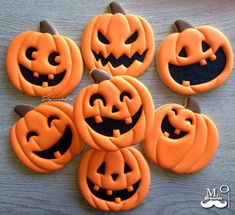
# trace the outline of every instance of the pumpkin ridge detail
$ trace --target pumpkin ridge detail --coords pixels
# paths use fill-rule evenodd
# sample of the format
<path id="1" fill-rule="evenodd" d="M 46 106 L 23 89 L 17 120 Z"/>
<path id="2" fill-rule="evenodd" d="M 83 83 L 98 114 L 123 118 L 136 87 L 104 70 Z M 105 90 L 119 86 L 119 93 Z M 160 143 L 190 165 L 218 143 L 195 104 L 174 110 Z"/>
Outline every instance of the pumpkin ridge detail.
<path id="1" fill-rule="evenodd" d="M 156 67 L 162 80 L 169 88 L 177 93 L 184 95 L 191 95 L 211 90 L 220 86 L 228 79 L 231 73 L 233 64 L 233 55 L 232 48 L 229 41 L 225 35 L 217 29 L 211 26 L 200 26 L 195 28 L 191 27 L 186 21 L 179 20 L 174 24 L 177 24 L 179 32 L 168 35 L 161 43 L 157 52 L 157 63 Z"/>
<path id="2" fill-rule="evenodd" d="M 186 159 L 190 157 L 192 158 L 189 153 L 197 154 L 197 159 L 201 159 L 200 158 L 203 153 L 205 149 L 206 144 L 204 144 L 203 150 L 201 149 L 200 150 L 200 152 L 197 151 L 193 148 L 195 148 L 195 144 L 191 144 L 187 151 L 182 155 L 179 162 L 174 165 L 171 169 L 176 171 L 180 168 L 182 172 L 182 167 L 180 167 L 178 167 L 183 165 L 184 166 L 183 169 L 184 168 L 183 172 L 186 172 L 187 174 L 188 170 L 194 165 L 189 166 L 189 162 L 186 161 L 189 159 Z M 204 119 L 200 117 L 202 116 L 197 116 L 198 114 L 196 113 L 196 124 L 202 123 L 205 124 Z M 205 142 L 202 140 L 207 139 L 207 133 L 205 132 L 204 136 L 200 138 L 200 143 L 202 143 Z M 198 135 L 194 135 L 192 142 L 198 142 L 196 138 L 198 138 L 199 140 L 199 136 Z M 187 168 L 185 164 L 185 163 L 187 163 Z M 196 126 L 196 130 L 197 128 L 199 126 Z M 201 144 L 200 144 L 200 148 L 201 148 L 201 146 Z M 199 146 L 197 146 L 198 149 Z M 197 134 L 197 131 L 196 132 Z"/>
<path id="3" fill-rule="evenodd" d="M 60 169 L 82 150 L 84 144 L 83 143 L 78 135 L 72 120 L 73 110 L 72 106 L 66 103 L 55 101 L 43 103 L 30 110 L 12 126 L 10 136 L 12 148 L 21 162 L 34 171 L 42 173 L 48 173 Z M 15 109 L 19 109 L 19 105 Z"/>
<path id="4" fill-rule="evenodd" d="M 79 163 L 77 182 L 83 196 L 89 204 L 98 209 L 105 211 L 115 211 L 128 210 L 137 206 L 144 200 L 148 192 L 150 181 L 150 170 L 147 163 L 141 153 L 135 149 L 130 147 L 128 147 L 112 152 L 108 152 L 91 149 L 86 152 Z M 105 161 L 105 166 L 100 172 L 98 170 Z M 126 173 L 124 168 L 128 165 L 130 169 Z"/>
<path id="5" fill-rule="evenodd" d="M 67 38 L 58 34 L 52 35 L 48 33 L 34 32 L 29 31 L 18 34 L 11 42 L 8 47 L 6 57 L 6 70 L 10 80 L 15 87 L 26 94 L 33 96 L 58 98 L 65 96 L 75 88 L 80 81 L 83 70 L 83 64 L 80 51 L 76 44 L 71 40 L 67 40 Z"/>
<path id="6" fill-rule="evenodd" d="M 143 84 L 133 77 L 121 76 L 114 76 L 116 77 L 111 77 L 107 80 L 102 78 L 100 82 L 86 87 L 79 92 L 76 98 L 74 106 L 74 118 L 76 127 L 84 142 L 93 147 L 99 150 L 113 151 L 130 145 L 136 144 L 146 138 L 152 127 L 153 123 L 154 105 L 151 95 L 148 90 Z"/>
<path id="7" fill-rule="evenodd" d="M 102 69 L 113 75 L 124 75 L 137 76 L 144 72 L 150 65 L 153 58 L 155 47 L 154 34 L 150 24 L 142 17 L 131 14 L 126 14 L 115 12 L 115 14 L 106 13 L 96 16 L 90 20 L 83 33 L 81 46 L 82 48 L 82 53 L 84 61 L 89 70 L 96 68 Z M 119 25 L 119 28 L 115 27 Z"/>
<path id="8" fill-rule="evenodd" d="M 155 164 L 163 168 L 179 174 L 192 173 L 200 170 L 206 166 L 212 159 L 215 154 L 218 147 L 218 132 L 216 127 L 211 119 L 205 115 L 193 111 L 200 110 L 199 106 L 194 98 L 190 98 L 188 105 L 184 106 L 176 104 L 169 104 L 159 107 L 155 112 L 154 125 L 148 137 L 144 141 L 144 150 L 148 158 Z M 162 125 L 164 122 L 166 115 L 170 121 L 166 122 L 170 125 L 170 129 L 162 129 Z M 181 132 L 186 132 L 185 135 L 181 136 Z"/>

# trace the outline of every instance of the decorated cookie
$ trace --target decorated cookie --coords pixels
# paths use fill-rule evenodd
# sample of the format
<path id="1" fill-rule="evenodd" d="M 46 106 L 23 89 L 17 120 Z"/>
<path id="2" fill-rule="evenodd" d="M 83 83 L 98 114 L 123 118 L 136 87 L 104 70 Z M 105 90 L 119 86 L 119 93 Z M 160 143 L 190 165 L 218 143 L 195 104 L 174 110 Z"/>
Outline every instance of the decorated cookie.
<path id="1" fill-rule="evenodd" d="M 80 135 L 84 141 L 86 143 L 95 149 L 107 151 L 112 151 L 138 143 L 147 137 L 151 130 L 154 120 L 154 104 L 150 93 L 146 87 L 141 82 L 134 78 L 129 76 L 118 76 L 112 77 L 103 70 L 95 69 L 91 71 L 91 77 L 94 79 L 95 83 L 84 88 L 80 91 L 76 99 L 74 107 L 74 121 Z"/>
<path id="2" fill-rule="evenodd" d="M 82 39 L 82 50 L 83 58 L 88 69 L 98 68 L 103 69 L 114 76 L 119 75 L 124 75 L 137 76 L 144 72 L 150 65 L 154 55 L 155 45 L 154 33 L 150 25 L 143 17 L 130 14 L 126 14 L 125 10 L 116 2 L 113 2 L 109 5 L 111 13 L 101 14 L 91 19 L 84 31 Z"/>
<path id="3" fill-rule="evenodd" d="M 48 97 L 53 97 L 58 98 L 63 97 L 70 93 L 78 84 L 81 78 L 83 71 L 83 64 L 81 54 L 79 49 L 73 41 L 66 37 L 59 35 L 53 26 L 45 20 L 40 22 L 40 32 L 34 32 L 30 31 L 22 32 L 13 39 L 8 48 L 6 58 L 6 67 L 10 80 L 17 89 L 31 96 Z"/>
<path id="4" fill-rule="evenodd" d="M 233 63 L 233 55 L 231 46 L 225 35 L 217 29 L 211 26 L 201 26 L 194 28 L 186 22 L 178 19 L 174 24 L 179 33 L 174 33 L 166 37 L 160 45 L 157 55 L 157 65 L 160 76 L 164 83 L 172 90 L 180 94 L 191 95 L 211 90 L 220 86 L 227 80 L 231 72 Z"/>
<path id="5" fill-rule="evenodd" d="M 71 105 L 61 102 L 53 101 L 51 102 L 43 103 L 35 107 L 27 105 L 18 105 L 15 107 L 15 111 L 21 118 L 12 126 L 10 137 L 12 147 L 21 162 L 34 171 L 42 173 L 48 173 L 60 169 L 82 150 L 83 144 L 79 137 L 74 124 L 72 115 L 73 109 Z"/>
<path id="6" fill-rule="evenodd" d="M 198 171 L 206 166 L 215 155 L 218 145 L 219 138 L 216 126 L 210 118 L 200 113 L 200 108 L 197 102 L 192 98 L 188 98 L 186 101 L 186 107 L 178 104 L 169 104 L 162 106 L 155 111 L 155 123 L 151 133 L 144 143 L 144 151 L 150 160 L 161 167 L 176 173 L 192 173 Z"/>
<path id="7" fill-rule="evenodd" d="M 137 206 L 144 200 L 149 190 L 150 178 L 150 171 L 146 161 L 140 152 L 132 147 L 128 147 L 112 152 L 107 152 L 91 149 L 85 153 L 80 162 L 78 170 L 78 182 L 81 193 L 87 202 L 95 208 L 106 211 L 115 211 L 128 210 Z"/>

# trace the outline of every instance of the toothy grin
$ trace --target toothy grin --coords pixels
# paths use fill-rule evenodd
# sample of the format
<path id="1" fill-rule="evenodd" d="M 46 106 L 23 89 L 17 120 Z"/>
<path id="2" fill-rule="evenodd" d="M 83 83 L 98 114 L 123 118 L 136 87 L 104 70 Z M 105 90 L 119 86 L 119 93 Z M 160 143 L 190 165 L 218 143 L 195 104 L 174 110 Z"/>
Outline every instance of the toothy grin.
<path id="1" fill-rule="evenodd" d="M 121 65 L 123 65 L 127 68 L 136 60 L 140 62 L 143 62 L 145 58 L 147 52 L 147 48 L 142 54 L 140 54 L 137 52 L 134 53 L 130 58 L 125 54 L 122 55 L 118 58 L 117 58 L 112 54 L 110 54 L 106 59 L 103 55 L 102 52 L 99 52 L 98 54 L 94 51 L 92 51 L 94 56 L 95 56 L 96 61 L 102 60 L 101 61 L 102 65 L 105 66 L 108 62 L 115 68 Z"/>
<path id="2" fill-rule="evenodd" d="M 186 66 L 182 66 L 174 65 L 169 63 L 169 71 L 172 78 L 178 83 L 186 87 L 199 84 L 205 83 L 210 81 L 214 79 L 220 75 L 223 71 L 226 65 L 226 57 L 224 52 L 222 48 L 219 48 L 214 54 L 207 59 L 204 59 L 197 63 L 191 64 Z"/>
<path id="3" fill-rule="evenodd" d="M 60 83 L 63 79 L 65 75 L 66 71 L 61 72 L 63 73 L 55 74 L 44 75 L 34 72 L 20 64 L 19 65 L 21 73 L 25 80 L 26 80 L 32 84 L 39 86 L 42 86 L 43 88 L 48 87 L 54 86 Z"/>
<path id="4" fill-rule="evenodd" d="M 140 184 L 140 180 L 139 180 L 133 185 L 128 187 L 128 188 L 120 190 L 108 190 L 100 187 L 96 185 L 90 180 L 87 177 L 87 183 L 89 188 L 93 195 L 103 200 L 110 201 L 117 203 L 121 203 L 120 202 L 130 198 L 135 194 Z"/>
<path id="5" fill-rule="evenodd" d="M 65 130 L 62 136 L 57 143 L 52 146 L 49 148 L 45 150 L 41 151 L 34 151 L 35 154 L 40 157 L 46 159 L 53 159 L 61 157 L 69 148 L 71 146 L 72 140 L 72 132 L 70 126 L 66 126 Z"/>
<path id="6" fill-rule="evenodd" d="M 89 117 L 85 119 L 86 123 L 94 130 L 99 133 L 106 136 L 110 136 L 117 137 L 124 133 L 125 133 L 132 129 L 135 125 L 139 119 L 142 113 L 142 105 L 135 114 L 131 117 L 129 117 L 123 120 L 118 120 L 110 118 L 99 116 L 93 117 Z"/>

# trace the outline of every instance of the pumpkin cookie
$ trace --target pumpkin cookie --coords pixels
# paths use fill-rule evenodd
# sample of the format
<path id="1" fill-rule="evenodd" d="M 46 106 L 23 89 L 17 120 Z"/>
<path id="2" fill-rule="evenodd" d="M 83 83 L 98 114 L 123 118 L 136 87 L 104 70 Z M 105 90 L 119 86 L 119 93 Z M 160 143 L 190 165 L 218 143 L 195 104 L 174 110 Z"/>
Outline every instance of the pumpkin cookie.
<path id="1" fill-rule="evenodd" d="M 40 22 L 40 32 L 27 31 L 19 34 L 13 39 L 8 48 L 6 58 L 6 67 L 9 78 L 15 87 L 19 90 L 31 96 L 48 97 L 53 97 L 58 98 L 63 97 L 70 93 L 78 84 L 81 78 L 83 71 L 83 64 L 80 50 L 72 40 L 66 37 L 59 35 L 53 26 L 45 20 Z"/>
<path id="2" fill-rule="evenodd" d="M 174 33 L 166 37 L 160 45 L 157 55 L 157 67 L 161 78 L 166 85 L 172 90 L 180 94 L 191 95 L 211 90 L 220 86 L 228 79 L 232 70 L 233 62 L 233 53 L 229 41 L 224 34 L 217 29 L 211 26 L 201 26 L 194 28 L 188 23 L 178 19 L 174 24 L 179 33 Z"/>
<path id="3" fill-rule="evenodd" d="M 112 152 L 107 152 L 91 149 L 85 153 L 80 162 L 78 170 L 78 184 L 81 192 L 86 201 L 92 206 L 103 211 L 115 211 L 128 210 L 137 206 L 144 200 L 148 193 L 150 182 L 150 171 L 146 161 L 140 152 L 132 147 L 128 147 Z"/>
<path id="4" fill-rule="evenodd" d="M 185 107 L 178 104 L 167 104 L 157 109 L 155 113 L 155 123 L 151 133 L 144 143 L 144 150 L 149 159 L 156 164 L 163 168 L 168 169 L 176 173 L 192 173 L 198 171 L 206 166 L 215 155 L 218 145 L 219 138 L 216 126 L 210 118 L 200 113 L 200 107 L 194 98 L 186 98 L 186 103 Z"/>
<path id="5" fill-rule="evenodd" d="M 135 78 L 128 76 L 118 76 L 112 77 L 103 70 L 95 69 L 91 71 L 91 77 L 94 79 L 95 83 L 84 88 L 80 91 L 75 101 L 74 108 L 74 121 L 80 135 L 84 141 L 86 143 L 95 149 L 107 151 L 112 151 L 138 143 L 147 137 L 151 130 L 154 120 L 154 104 L 150 93 L 146 87 L 139 81 Z"/>
<path id="6" fill-rule="evenodd" d="M 116 1 L 109 4 L 111 13 L 101 14 L 91 19 L 84 31 L 82 38 L 82 45 L 81 43 L 83 58 L 89 70 L 96 68 L 104 69 L 104 70 L 113 75 L 124 75 L 137 76 L 144 72 L 148 68 L 152 61 L 154 55 L 155 45 L 154 33 L 150 25 L 143 17 L 130 14 L 126 14 L 125 10 Z"/>
<path id="7" fill-rule="evenodd" d="M 27 105 L 17 105 L 15 108 L 16 113 L 21 117 L 12 127 L 10 137 L 12 147 L 21 162 L 34 171 L 42 173 L 48 173 L 60 169 L 82 150 L 83 146 L 75 127 L 72 114 L 73 110 L 72 106 L 62 102 L 54 101 L 52 102 L 43 103 L 35 107 Z"/>

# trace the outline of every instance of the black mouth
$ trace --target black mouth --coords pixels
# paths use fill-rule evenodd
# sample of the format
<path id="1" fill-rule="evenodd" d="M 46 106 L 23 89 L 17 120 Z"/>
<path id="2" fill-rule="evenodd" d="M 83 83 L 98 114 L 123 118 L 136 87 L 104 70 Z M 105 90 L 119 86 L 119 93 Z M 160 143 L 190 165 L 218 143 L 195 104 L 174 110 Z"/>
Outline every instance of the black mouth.
<path id="1" fill-rule="evenodd" d="M 20 64 L 19 65 L 21 73 L 26 80 L 32 84 L 40 86 L 42 86 L 43 82 L 47 82 L 49 87 L 54 86 L 60 83 L 63 79 L 65 75 L 66 71 L 61 72 L 63 73 L 56 74 L 54 75 L 54 79 L 52 80 L 48 78 L 48 75 L 45 75 L 39 74 L 38 77 L 34 77 L 34 72 Z"/>
<path id="2" fill-rule="evenodd" d="M 188 132 L 182 131 L 179 132 L 181 133 L 177 134 L 174 133 L 175 127 L 173 127 L 168 118 L 168 115 L 166 115 L 163 120 L 161 126 L 162 133 L 167 132 L 169 135 L 168 139 L 169 138 L 174 139 L 178 139 L 183 137 L 188 134 Z"/>
<path id="3" fill-rule="evenodd" d="M 36 155 L 42 158 L 47 159 L 55 159 L 55 153 L 58 152 L 62 155 L 68 150 L 71 145 L 72 141 L 72 132 L 70 126 L 66 126 L 65 130 L 62 136 L 58 142 L 51 147 L 47 149 L 42 151 L 38 151 L 34 152 Z"/>
<path id="4" fill-rule="evenodd" d="M 140 54 L 137 52 L 134 53 L 130 58 L 125 54 L 124 54 L 118 58 L 114 58 L 116 57 L 112 54 L 110 54 L 106 59 L 103 55 L 102 52 L 99 52 L 98 54 L 94 51 L 92 51 L 95 57 L 96 61 L 102 60 L 101 61 L 102 65 L 105 66 L 109 61 L 114 68 L 115 68 L 121 65 L 123 65 L 127 68 L 136 60 L 140 61 L 138 62 L 143 62 L 145 58 L 147 52 L 147 48 L 142 54 Z"/>
<path id="5" fill-rule="evenodd" d="M 105 117 L 102 117 L 102 120 L 104 120 L 100 123 L 96 123 L 95 119 L 94 117 L 90 117 L 85 119 L 86 123 L 94 130 L 99 133 L 106 136 L 113 136 L 113 130 L 117 130 L 117 128 L 120 132 L 120 134 L 126 133 L 127 132 L 133 128 L 139 119 L 141 115 L 142 111 L 142 105 L 132 118 L 132 123 L 128 124 L 126 124 L 125 120 L 118 120 Z"/>
<path id="6" fill-rule="evenodd" d="M 224 52 L 222 48 L 219 48 L 215 54 L 216 56 L 216 60 L 212 61 L 208 58 L 209 59 L 206 59 L 207 64 L 205 66 L 201 66 L 200 63 L 195 63 L 190 65 L 184 66 L 180 66 L 174 65 L 169 63 L 169 71 L 171 75 L 172 78 L 178 83 L 182 85 L 183 80 L 184 81 L 190 81 L 190 85 L 195 85 L 205 83 L 210 81 L 214 79 L 220 75 L 223 71 L 226 65 L 226 57 Z"/>
<path id="7" fill-rule="evenodd" d="M 123 201 L 132 197 L 136 192 L 139 186 L 140 182 L 140 180 L 138 180 L 133 186 L 132 184 L 133 190 L 129 192 L 127 189 L 118 190 L 114 191 L 112 191 L 112 195 L 107 195 L 107 189 L 101 188 L 97 191 L 93 189 L 94 185 L 96 185 L 87 178 L 87 183 L 89 188 L 93 195 L 94 195 L 99 198 L 103 200 L 115 202 L 115 198 L 120 198 L 122 202 Z"/>

